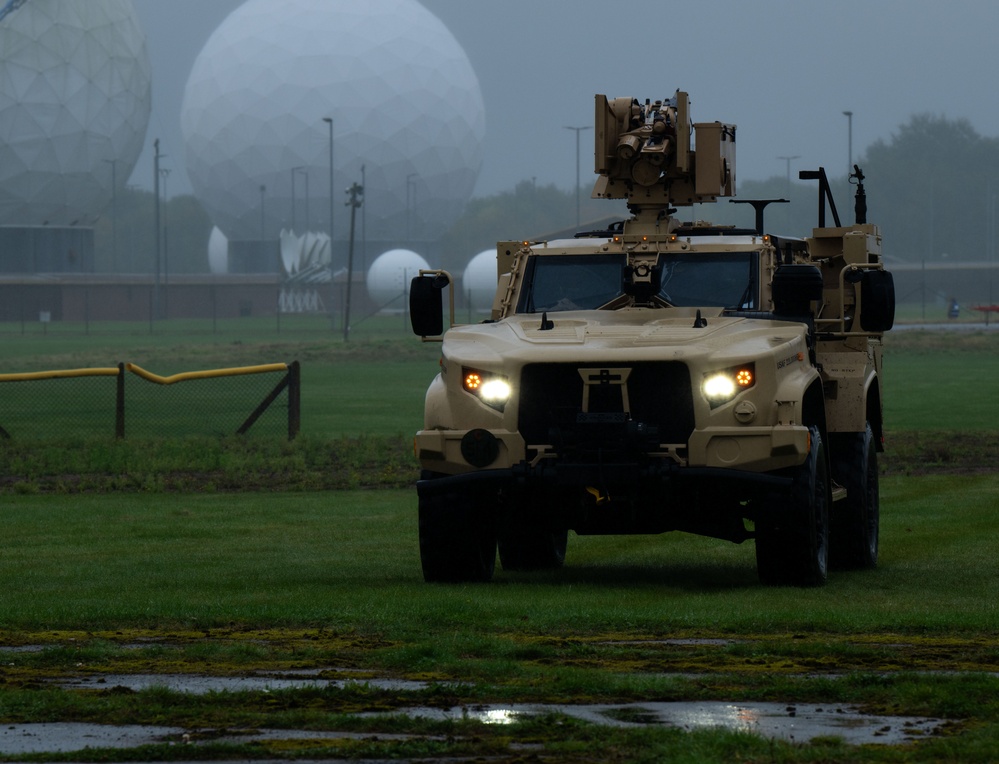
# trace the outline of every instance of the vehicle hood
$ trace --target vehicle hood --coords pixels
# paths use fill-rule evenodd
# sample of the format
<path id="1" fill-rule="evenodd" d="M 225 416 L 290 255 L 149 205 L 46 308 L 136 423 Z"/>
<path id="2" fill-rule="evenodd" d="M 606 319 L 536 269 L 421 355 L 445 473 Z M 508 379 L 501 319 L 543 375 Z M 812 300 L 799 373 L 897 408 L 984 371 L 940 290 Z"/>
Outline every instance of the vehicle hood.
<path id="1" fill-rule="evenodd" d="M 445 335 L 444 356 L 469 362 L 496 363 L 504 360 L 568 362 L 592 359 L 642 361 L 714 356 L 744 359 L 772 353 L 777 346 L 794 342 L 805 334 L 807 327 L 800 322 L 721 315 L 720 309 L 701 309 L 699 321 L 696 309 L 632 309 L 613 311 L 577 311 L 548 314 L 545 328 L 540 314 L 518 315 L 497 322 L 455 327 Z"/>

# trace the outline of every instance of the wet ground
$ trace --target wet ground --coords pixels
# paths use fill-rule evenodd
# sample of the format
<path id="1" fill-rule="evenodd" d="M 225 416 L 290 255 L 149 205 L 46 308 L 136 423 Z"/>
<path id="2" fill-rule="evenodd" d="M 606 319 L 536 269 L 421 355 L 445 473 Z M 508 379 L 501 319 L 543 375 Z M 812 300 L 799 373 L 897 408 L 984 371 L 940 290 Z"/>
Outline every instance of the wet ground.
<path id="1" fill-rule="evenodd" d="M 900 744 L 935 734 L 940 720 L 915 717 L 894 717 L 864 714 L 853 708 L 825 708 L 817 706 L 787 706 L 775 703 L 658 702 L 654 703 L 571 705 L 488 705 L 442 709 L 420 707 L 401 709 L 393 713 L 440 720 L 469 720 L 492 724 L 513 724 L 526 717 L 558 713 L 595 724 L 621 727 L 659 725 L 690 730 L 721 727 L 794 742 L 806 742 L 817 737 L 836 736 L 851 744 Z M 69 753 L 91 748 L 125 749 L 145 745 L 166 743 L 196 745 L 201 741 L 246 743 L 281 740 L 336 740 L 340 739 L 391 740 L 405 739 L 404 735 L 295 730 L 190 730 L 174 727 L 131 725 L 116 726 L 79 723 L 7 724 L 0 731 L 0 752 L 7 754 L 49 753 Z M 204 683 L 194 679 L 199 691 L 203 691 Z"/>
<path id="2" fill-rule="evenodd" d="M 407 737 L 403 735 L 317 731 L 275 730 L 260 729 L 250 730 L 187 730 L 182 728 L 138 725 L 103 725 L 83 723 L 38 723 L 7 725 L 0 728 L 0 754 L 69 753 L 80 752 L 88 748 L 125 749 L 157 744 L 196 745 L 201 741 L 240 743 L 296 740 L 327 741 L 347 739 L 386 740 L 398 740 Z"/>
<path id="3" fill-rule="evenodd" d="M 817 737 L 838 737 L 851 744 L 900 744 L 938 734 L 939 719 L 865 714 L 855 707 L 795 706 L 765 702 L 739 703 L 703 702 L 645 702 L 622 704 L 494 704 L 443 708 L 409 707 L 360 715 L 370 718 L 398 715 L 442 721 L 477 721 L 485 724 L 508 725 L 534 717 L 557 713 L 593 724 L 620 727 L 659 725 L 690 730 L 719 727 L 795 742 L 806 742 Z M 298 740 L 405 740 L 405 735 L 294 730 L 219 730 L 133 725 L 120 726 L 76 723 L 16 724 L 0 726 L 0 754 L 68 753 L 90 748 L 126 749 L 149 744 L 196 745 L 203 741 L 239 743 Z M 258 672 L 251 676 L 225 677 L 190 674 L 98 674 L 54 681 L 61 688 L 143 691 L 154 687 L 190 694 L 280 691 L 294 689 L 342 687 L 353 679 L 323 679 L 322 674 L 344 675 L 344 668 L 300 672 Z M 428 683 L 403 680 L 366 678 L 362 680 L 368 686 L 397 691 L 414 691 L 426 688 Z"/>

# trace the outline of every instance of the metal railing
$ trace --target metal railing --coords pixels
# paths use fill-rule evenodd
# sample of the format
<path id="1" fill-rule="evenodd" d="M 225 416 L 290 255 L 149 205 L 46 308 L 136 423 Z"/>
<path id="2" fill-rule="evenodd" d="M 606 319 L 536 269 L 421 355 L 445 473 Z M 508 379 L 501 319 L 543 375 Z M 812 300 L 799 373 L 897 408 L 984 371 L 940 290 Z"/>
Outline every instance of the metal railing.
<path id="1" fill-rule="evenodd" d="M 300 429 L 301 417 L 300 364 L 296 362 L 185 372 L 167 376 L 156 375 L 134 364 L 119 363 L 117 367 L 106 367 L 0 374 L 0 437 L 25 439 L 76 434 L 100 434 L 113 421 L 115 437 L 125 438 L 127 410 L 129 430 L 150 436 L 197 434 L 244 435 L 265 419 L 272 430 L 279 421 L 289 440 L 296 437 Z M 109 377 L 114 379 L 113 393 L 106 388 Z M 274 411 L 286 408 L 286 416 L 276 417 Z M 275 373 L 281 378 L 274 384 Z M 283 406 L 278 404 L 284 394 Z"/>

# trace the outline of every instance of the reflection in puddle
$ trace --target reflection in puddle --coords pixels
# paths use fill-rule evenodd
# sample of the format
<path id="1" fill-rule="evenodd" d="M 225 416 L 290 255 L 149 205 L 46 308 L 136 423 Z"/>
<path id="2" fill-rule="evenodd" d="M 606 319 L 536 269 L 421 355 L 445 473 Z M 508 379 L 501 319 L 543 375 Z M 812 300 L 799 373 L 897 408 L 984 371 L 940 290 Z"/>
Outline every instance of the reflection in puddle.
<path id="1" fill-rule="evenodd" d="M 757 734 L 763 737 L 803 742 L 822 736 L 838 737 L 851 744 L 899 744 L 939 733 L 940 721 L 932 718 L 865 715 L 853 707 L 794 706 L 775 703 L 680 702 L 651 702 L 626 704 L 515 704 L 458 706 L 450 708 L 416 707 L 360 715 L 368 717 L 399 715 L 447 721 L 469 720 L 492 725 L 511 725 L 529 718 L 550 714 L 560 714 L 596 725 L 626 727 L 658 725 L 689 730 L 711 728 L 720 728 Z M 424 682 L 379 678 L 342 679 L 344 672 L 333 670 L 317 670 L 313 672 L 275 672 L 239 677 L 215 677 L 199 675 L 141 674 L 96 675 L 60 681 L 59 686 L 69 689 L 103 690 L 121 688 L 137 691 L 155 688 L 194 694 L 213 692 L 261 692 L 309 688 L 340 688 L 356 685 L 399 692 L 426 690 L 431 684 Z M 333 673 L 337 678 L 323 678 Z"/>
<path id="2" fill-rule="evenodd" d="M 767 737 L 802 742 L 821 736 L 836 736 L 851 744 L 875 743 L 898 744 L 936 734 L 941 721 L 932 718 L 865 715 L 855 708 L 798 707 L 775 703 L 736 704 L 721 702 L 655 702 L 619 705 L 531 705 L 475 706 L 444 709 L 421 707 L 400 710 L 396 712 L 411 716 L 441 720 L 473 720 L 488 724 L 509 724 L 531 716 L 558 713 L 595 724 L 617 726 L 661 725 L 686 729 L 722 728 L 758 734 Z"/>

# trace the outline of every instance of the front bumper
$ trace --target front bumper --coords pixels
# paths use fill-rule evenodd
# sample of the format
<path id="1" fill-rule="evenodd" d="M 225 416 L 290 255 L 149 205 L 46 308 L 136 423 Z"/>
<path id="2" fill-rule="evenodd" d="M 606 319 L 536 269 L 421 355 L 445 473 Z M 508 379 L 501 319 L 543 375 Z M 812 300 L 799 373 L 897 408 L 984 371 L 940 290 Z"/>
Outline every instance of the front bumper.
<path id="1" fill-rule="evenodd" d="M 592 465 L 549 463 L 533 466 L 524 462 L 509 468 L 482 470 L 417 480 L 417 493 L 422 498 L 429 498 L 456 490 L 477 489 L 488 491 L 514 485 L 530 488 L 534 483 L 552 486 L 587 486 L 597 477 L 607 482 L 622 482 L 636 479 L 663 484 L 692 481 L 718 481 L 722 483 L 745 484 L 765 488 L 784 488 L 792 486 L 793 478 L 786 476 L 713 467 L 682 467 L 671 462 L 640 466 L 631 463 Z"/>
<path id="2" fill-rule="evenodd" d="M 809 429 L 803 426 L 783 425 L 770 427 L 711 427 L 693 431 L 685 444 L 663 444 L 665 448 L 646 450 L 648 436 L 617 440 L 617 447 L 604 450 L 593 446 L 610 439 L 598 438 L 581 447 L 583 454 L 570 453 L 578 449 L 575 444 L 542 445 L 526 444 L 518 432 L 505 430 L 425 430 L 417 432 L 414 442 L 415 453 L 423 469 L 446 475 L 456 475 L 478 471 L 503 471 L 525 462 L 538 466 L 554 461 L 563 469 L 576 466 L 588 469 L 609 460 L 620 463 L 671 462 L 658 466 L 658 471 L 672 472 L 678 465 L 684 472 L 701 469 L 755 473 L 765 473 L 799 465 L 805 460 L 810 448 Z M 483 434 L 494 446 L 486 456 L 470 450 L 468 445 L 475 433 Z M 622 449 L 635 455 L 622 459 Z M 676 459 L 665 459 L 667 453 L 676 455 Z"/>

